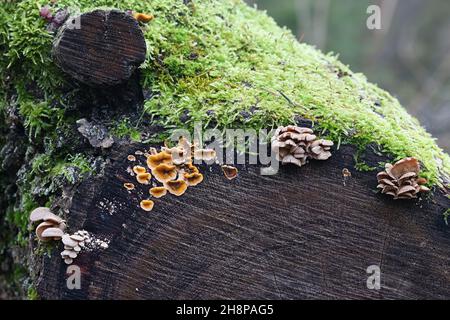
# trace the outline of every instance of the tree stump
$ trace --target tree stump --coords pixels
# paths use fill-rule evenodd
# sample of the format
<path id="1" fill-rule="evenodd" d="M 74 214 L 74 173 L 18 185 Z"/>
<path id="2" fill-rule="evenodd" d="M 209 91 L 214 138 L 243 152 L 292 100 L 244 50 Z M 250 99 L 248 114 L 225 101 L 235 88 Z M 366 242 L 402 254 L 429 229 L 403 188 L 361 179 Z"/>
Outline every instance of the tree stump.
<path id="1" fill-rule="evenodd" d="M 83 83 L 94 86 L 110 86 L 122 83 L 129 78 L 137 67 L 144 62 L 146 54 L 146 46 L 144 37 L 138 23 L 132 16 L 120 11 L 114 10 L 109 11 L 101 10 L 96 10 L 70 19 L 62 26 L 54 42 L 53 54 L 56 62 L 62 70 Z M 79 24 L 73 22 L 79 19 Z"/>
<path id="2" fill-rule="evenodd" d="M 419 134 L 426 137 L 396 156 L 418 156 L 407 151 L 426 150 L 430 155 L 422 159 L 432 164 L 445 156 L 426 132 L 385 92 L 371 86 L 332 57 L 324 55 L 290 37 L 270 20 L 237 1 L 199 2 L 194 9 L 189 3 L 160 0 L 155 4 L 148 0 L 143 8 L 160 20 L 152 26 L 162 32 L 169 29 L 162 44 L 148 36 L 149 45 L 174 45 L 166 66 L 163 53 L 148 61 L 154 65 L 142 70 L 143 82 L 135 70 L 146 58 L 146 43 L 137 21 L 127 13 L 98 10 L 80 15 L 80 29 L 71 28 L 71 20 L 61 28 L 53 44 L 53 54 L 59 67 L 74 78 L 64 79 L 60 87 L 40 92 L 38 83 L 47 83 L 47 77 L 23 87 L 22 63 L 13 60 L 18 76 L 11 71 L 3 88 L 8 113 L 0 127 L 7 137 L 1 144 L 8 161 L 3 161 L 7 174 L 0 173 L 0 181 L 9 189 L 0 195 L 0 202 L 20 224 L 12 224 L 14 219 L 4 219 L 0 225 L 12 233 L 20 229 L 25 234 L 30 211 L 37 207 L 49 205 L 68 220 L 68 234 L 83 229 L 97 237 L 109 239 L 108 249 L 81 252 L 74 262 L 81 270 L 81 289 L 70 289 L 67 285 L 67 266 L 61 258 L 62 243 L 53 243 L 50 257 L 30 233 L 29 264 L 31 288 L 43 299 L 324 299 L 389 299 L 450 298 L 450 236 L 442 215 L 449 207 L 448 193 L 436 187 L 431 195 L 413 200 L 396 200 L 377 192 L 376 171 L 356 171 L 355 155 L 359 156 L 363 144 L 368 149 L 363 156 L 368 167 L 378 167 L 389 158 L 374 153 L 370 146 L 380 141 L 368 131 L 388 127 L 390 140 L 400 143 L 417 140 Z M 339 112 L 357 106 L 345 118 L 345 123 L 332 157 L 326 161 L 314 161 L 303 167 L 283 166 L 276 175 L 262 176 L 258 165 L 241 165 L 237 179 L 226 180 L 219 165 L 199 167 L 205 180 L 179 197 L 169 195 L 156 200 L 152 212 L 140 209 L 140 201 L 149 197 L 149 186 L 138 185 L 131 193 L 124 188 L 124 183 L 136 181 L 129 174 L 127 156 L 151 147 L 122 138 L 137 132 L 145 140 L 176 127 L 164 118 L 175 115 L 183 125 L 191 110 L 209 104 L 212 109 L 191 116 L 207 115 L 210 126 L 223 114 L 240 126 L 247 121 L 264 114 L 264 126 L 284 125 L 290 119 L 276 118 L 280 113 L 292 115 L 291 121 L 308 116 L 317 123 L 329 112 L 337 124 Z M 380 268 L 380 290 L 370 289 L 367 284 L 371 265 Z M 14 14 L 7 14 L 1 26 L 14 31 L 24 27 Z M 171 106 L 160 113 L 150 113 L 148 101 L 154 109 Z M 13 57 L 17 47 L 8 48 L 2 56 Z M 39 63 L 24 54 L 24 66 Z M 280 87 L 269 89 L 262 80 L 273 75 L 269 83 Z M 230 66 L 242 64 L 240 71 L 231 70 L 232 77 L 227 78 Z M 258 110 L 259 99 L 267 99 L 271 103 Z M 30 35 L 32 44 L 41 40 L 36 32 Z M 28 95 L 17 94 L 14 88 L 24 87 Z M 364 141 L 344 139 L 362 134 Z M 95 123 L 100 130 L 88 130 L 89 122 Z M 187 62 L 191 63 L 186 73 L 179 73 Z M 374 116 L 356 121 L 365 112 Z M 250 23 L 259 27 L 258 32 L 251 32 Z M 179 108 L 179 99 L 186 98 L 183 109 Z M 60 88 L 64 93 L 64 101 L 54 98 L 61 95 Z M 22 17 L 26 17 L 25 7 L 20 7 Z M 241 47 L 250 49 L 241 57 Z M 309 107 L 302 110 L 297 100 Z M 318 126 L 323 135 L 329 129 Z M 251 85 L 252 76 L 260 85 Z M 364 126 L 372 120 L 377 126 Z M 341 103 L 324 107 L 335 100 Z M 33 73 L 33 81 L 42 75 Z M 198 85 L 203 90 L 189 90 Z M 322 108 L 308 108 L 315 103 Z M 447 178 L 446 166 L 441 173 Z M 210 70 L 216 64 L 223 67 Z M 271 53 L 268 48 L 280 49 Z M 391 119 L 400 112 L 399 119 Z"/>
<path id="3" fill-rule="evenodd" d="M 224 177 L 219 166 L 200 168 L 206 178 L 202 184 L 191 188 L 181 197 L 168 196 L 155 200 L 154 211 L 146 212 L 139 208 L 139 201 L 148 195 L 148 187 L 141 188 L 130 194 L 122 187 L 129 180 L 127 155 L 144 146 L 123 146 L 113 151 L 113 163 L 103 178 L 83 182 L 72 201 L 69 224 L 72 230 L 85 229 L 93 233 L 110 237 L 111 241 L 107 250 L 94 253 L 83 253 L 73 262 L 81 268 L 81 290 L 69 290 L 66 286 L 66 266 L 59 256 L 60 248 L 44 259 L 38 286 L 39 295 L 45 299 L 343 299 L 355 298 L 388 299 L 450 298 L 449 256 L 450 240 L 442 215 L 449 201 L 438 189 L 432 200 L 401 201 L 376 193 L 376 172 L 360 172 L 353 170 L 355 148 L 343 145 L 327 162 L 313 162 L 303 167 L 284 166 L 276 176 L 260 176 L 258 166 L 240 166 L 238 179 L 230 181 Z M 381 272 L 381 290 L 369 290 L 366 284 L 369 275 L 366 271 L 370 265 L 379 265 Z M 371 154 L 367 162 L 374 164 L 381 159 Z M 347 167 L 353 175 L 346 179 L 341 172 Z"/>

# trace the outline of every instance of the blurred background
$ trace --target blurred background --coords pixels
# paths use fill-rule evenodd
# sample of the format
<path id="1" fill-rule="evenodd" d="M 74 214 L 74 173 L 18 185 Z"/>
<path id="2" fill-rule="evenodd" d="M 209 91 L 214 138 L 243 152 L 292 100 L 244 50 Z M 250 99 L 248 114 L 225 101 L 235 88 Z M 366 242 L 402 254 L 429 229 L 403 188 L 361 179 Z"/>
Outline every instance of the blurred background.
<path id="1" fill-rule="evenodd" d="M 353 71 L 364 73 L 368 79 L 398 98 L 411 114 L 418 118 L 421 122 L 438 140 L 438 144 L 450 153 L 450 1 L 446 0 L 275 0 L 245 0 L 251 5 L 256 5 L 259 9 L 266 10 L 279 24 L 292 30 L 299 40 L 315 46 L 325 52 L 333 52 L 338 53 L 341 61 L 350 66 Z M 369 30 L 366 25 L 366 20 L 370 15 L 366 11 L 370 5 L 378 5 L 381 10 L 381 30 Z"/>

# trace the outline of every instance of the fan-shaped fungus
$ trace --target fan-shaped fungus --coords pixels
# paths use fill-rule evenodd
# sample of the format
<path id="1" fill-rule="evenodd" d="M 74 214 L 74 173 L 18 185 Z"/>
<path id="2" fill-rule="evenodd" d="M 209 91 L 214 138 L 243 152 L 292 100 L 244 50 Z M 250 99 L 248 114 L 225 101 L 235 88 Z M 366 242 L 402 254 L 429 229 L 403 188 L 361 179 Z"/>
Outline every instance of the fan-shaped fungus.
<path id="1" fill-rule="evenodd" d="M 182 180 L 174 180 L 172 181 L 168 181 L 165 185 L 168 191 L 172 194 L 178 196 L 180 196 L 185 193 L 186 189 L 187 189 L 187 185 L 186 181 Z"/>
<path id="2" fill-rule="evenodd" d="M 405 158 L 393 164 L 387 163 L 385 166 L 385 170 L 377 174 L 378 184 L 377 188 L 382 190 L 381 192 L 392 196 L 396 199 L 407 199 L 416 198 L 418 193 L 427 192 L 431 190 L 422 184 L 428 183 L 425 178 L 419 178 L 418 176 L 420 172 L 420 164 L 416 158 L 411 157 L 409 158 Z"/>
<path id="3" fill-rule="evenodd" d="M 149 190 L 151 191 L 149 191 L 152 196 L 156 198 L 160 198 L 166 195 L 167 193 L 167 189 L 164 187 L 154 187 Z"/>
<path id="4" fill-rule="evenodd" d="M 49 208 L 43 207 L 38 207 L 32 211 L 29 218 L 31 222 L 35 222 L 40 221 L 45 219 L 43 218 L 49 214 L 52 214 Z"/>
<path id="5" fill-rule="evenodd" d="M 150 211 L 153 209 L 154 203 L 152 200 L 142 200 L 140 203 L 141 208 L 144 210 L 149 212 Z"/>
<path id="6" fill-rule="evenodd" d="M 145 168 L 141 166 L 134 166 L 133 168 L 133 172 L 138 175 L 144 173 L 146 173 L 146 168 Z"/>
<path id="7" fill-rule="evenodd" d="M 127 158 L 128 161 L 132 162 L 136 161 L 136 157 L 133 155 L 128 155 Z"/>
<path id="8" fill-rule="evenodd" d="M 137 181 L 141 184 L 148 185 L 152 177 L 150 173 L 141 173 L 137 175 Z"/>
<path id="9" fill-rule="evenodd" d="M 50 238 L 46 238 L 42 236 L 42 234 L 45 230 L 54 226 L 54 224 L 50 222 L 45 222 L 40 223 L 36 228 L 35 232 L 39 240 L 44 241 L 52 240 Z"/>
<path id="10" fill-rule="evenodd" d="M 225 165 L 221 166 L 221 167 L 224 174 L 227 179 L 231 180 L 237 177 L 238 173 L 238 169 L 235 167 L 227 165 Z"/>
<path id="11" fill-rule="evenodd" d="M 154 169 L 158 166 L 162 164 L 166 164 L 171 165 L 172 163 L 172 155 L 168 153 L 163 151 L 154 155 L 150 155 L 147 159 L 147 164 L 149 168 L 153 170 Z"/>
<path id="12" fill-rule="evenodd" d="M 41 234 L 41 238 L 47 239 L 60 240 L 64 233 L 60 228 L 50 227 L 51 228 L 46 228 Z"/>
<path id="13" fill-rule="evenodd" d="M 203 181 L 203 176 L 201 173 L 197 173 L 195 172 L 193 173 L 186 173 L 185 172 L 184 177 L 186 181 L 189 186 L 195 186 Z"/>
<path id="14" fill-rule="evenodd" d="M 153 169 L 153 173 L 156 179 L 160 182 L 167 182 L 176 178 L 177 174 L 177 171 L 175 166 L 170 164 L 166 164 L 162 163 Z"/>
<path id="15" fill-rule="evenodd" d="M 135 188 L 134 184 L 132 183 L 124 183 L 124 187 L 129 191 L 134 190 Z"/>
<path id="16" fill-rule="evenodd" d="M 197 173 L 199 172 L 198 168 L 191 163 L 190 162 L 188 163 L 184 166 L 184 171 L 187 173 Z"/>

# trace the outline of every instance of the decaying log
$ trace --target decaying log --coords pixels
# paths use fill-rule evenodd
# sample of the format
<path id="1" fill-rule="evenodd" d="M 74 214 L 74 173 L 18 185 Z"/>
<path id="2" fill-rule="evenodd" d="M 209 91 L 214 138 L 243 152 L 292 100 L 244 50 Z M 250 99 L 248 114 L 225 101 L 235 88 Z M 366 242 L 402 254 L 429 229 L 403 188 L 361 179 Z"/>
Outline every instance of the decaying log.
<path id="1" fill-rule="evenodd" d="M 181 197 L 167 196 L 155 201 L 154 211 L 146 212 L 139 208 L 139 201 L 148 195 L 148 187 L 140 187 L 129 195 L 122 183 L 132 180 L 126 170 L 130 163 L 125 158 L 141 146 L 115 146 L 112 158 L 113 162 L 104 176 L 84 182 L 74 196 L 68 222 L 70 230 L 84 229 L 111 239 L 108 250 L 81 254 L 75 262 L 82 269 L 81 290 L 69 290 L 66 286 L 66 266 L 58 255 L 62 248 L 55 249 L 51 257 L 43 257 L 43 268 L 38 283 L 38 291 L 41 298 L 84 299 L 210 299 L 268 298 L 273 299 L 321 298 L 370 298 L 450 298 L 450 244 L 449 229 L 443 221 L 442 212 L 449 206 L 449 200 L 437 189 L 432 198 L 417 200 L 396 200 L 376 192 L 376 172 L 359 172 L 354 170 L 354 147 L 342 146 L 327 162 L 314 161 L 304 167 L 284 166 L 277 175 L 261 176 L 257 166 L 239 166 L 239 177 L 230 181 L 223 176 L 219 166 L 200 168 L 206 178 L 202 184 L 191 188 Z M 369 275 L 366 270 L 371 264 L 381 267 L 381 290 L 368 290 L 366 283 Z M 368 155 L 368 164 L 379 162 L 376 155 Z"/>
<path id="2" fill-rule="evenodd" d="M 53 54 L 56 62 L 62 70 L 83 83 L 91 85 L 108 86 L 120 84 L 129 78 L 137 67 L 144 62 L 146 53 L 146 46 L 144 37 L 138 23 L 132 16 L 120 11 L 113 10 L 109 11 L 101 10 L 97 10 L 68 19 L 61 28 L 54 42 Z"/>

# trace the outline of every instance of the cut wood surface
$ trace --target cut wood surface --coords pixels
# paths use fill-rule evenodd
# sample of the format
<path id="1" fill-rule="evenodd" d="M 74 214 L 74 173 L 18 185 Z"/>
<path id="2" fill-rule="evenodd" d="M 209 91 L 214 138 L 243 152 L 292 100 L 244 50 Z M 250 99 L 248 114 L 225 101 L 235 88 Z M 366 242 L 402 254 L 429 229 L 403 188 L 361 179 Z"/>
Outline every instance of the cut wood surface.
<path id="1" fill-rule="evenodd" d="M 56 62 L 62 70 L 83 83 L 91 85 L 109 86 L 119 84 L 130 78 L 134 70 L 145 61 L 146 49 L 145 39 L 137 21 L 130 15 L 116 10 L 106 11 L 102 9 L 80 15 L 79 29 L 73 19 L 69 19 L 59 32 L 54 42 L 53 54 Z"/>
<path id="2" fill-rule="evenodd" d="M 52 257 L 44 257 L 37 289 L 43 299 L 240 299 L 365 298 L 374 299 L 409 298 L 450 298 L 450 228 L 445 225 L 442 215 L 449 205 L 449 201 L 439 189 L 435 191 L 433 198 L 409 201 L 395 200 L 376 192 L 376 172 L 359 172 L 354 170 L 354 148 L 344 145 L 327 161 L 314 161 L 303 167 L 285 166 L 274 176 L 261 176 L 258 166 L 240 166 L 238 178 L 229 182 L 223 175 L 219 166 L 200 167 L 206 179 L 199 185 L 191 188 L 181 197 L 168 196 L 155 200 L 154 211 L 146 212 L 139 208 L 139 201 L 148 196 L 148 187 L 140 187 L 130 194 L 123 188 L 123 182 L 134 181 L 125 170 L 130 164 L 125 158 L 140 147 L 136 146 L 117 146 L 112 155 L 113 162 L 104 176 L 84 182 L 78 189 L 73 199 L 68 222 L 70 231 L 85 229 L 96 235 L 110 238 L 109 248 L 104 251 L 84 252 L 73 262 L 82 269 L 81 290 L 69 290 L 66 286 L 66 266 L 58 254 L 63 248 L 54 249 Z M 365 271 L 370 264 L 381 267 L 381 290 L 368 290 L 366 283 L 369 274 Z M 345 182 L 341 171 L 348 168 L 352 174 Z M 368 155 L 368 162 L 376 163 L 379 159 Z"/>

